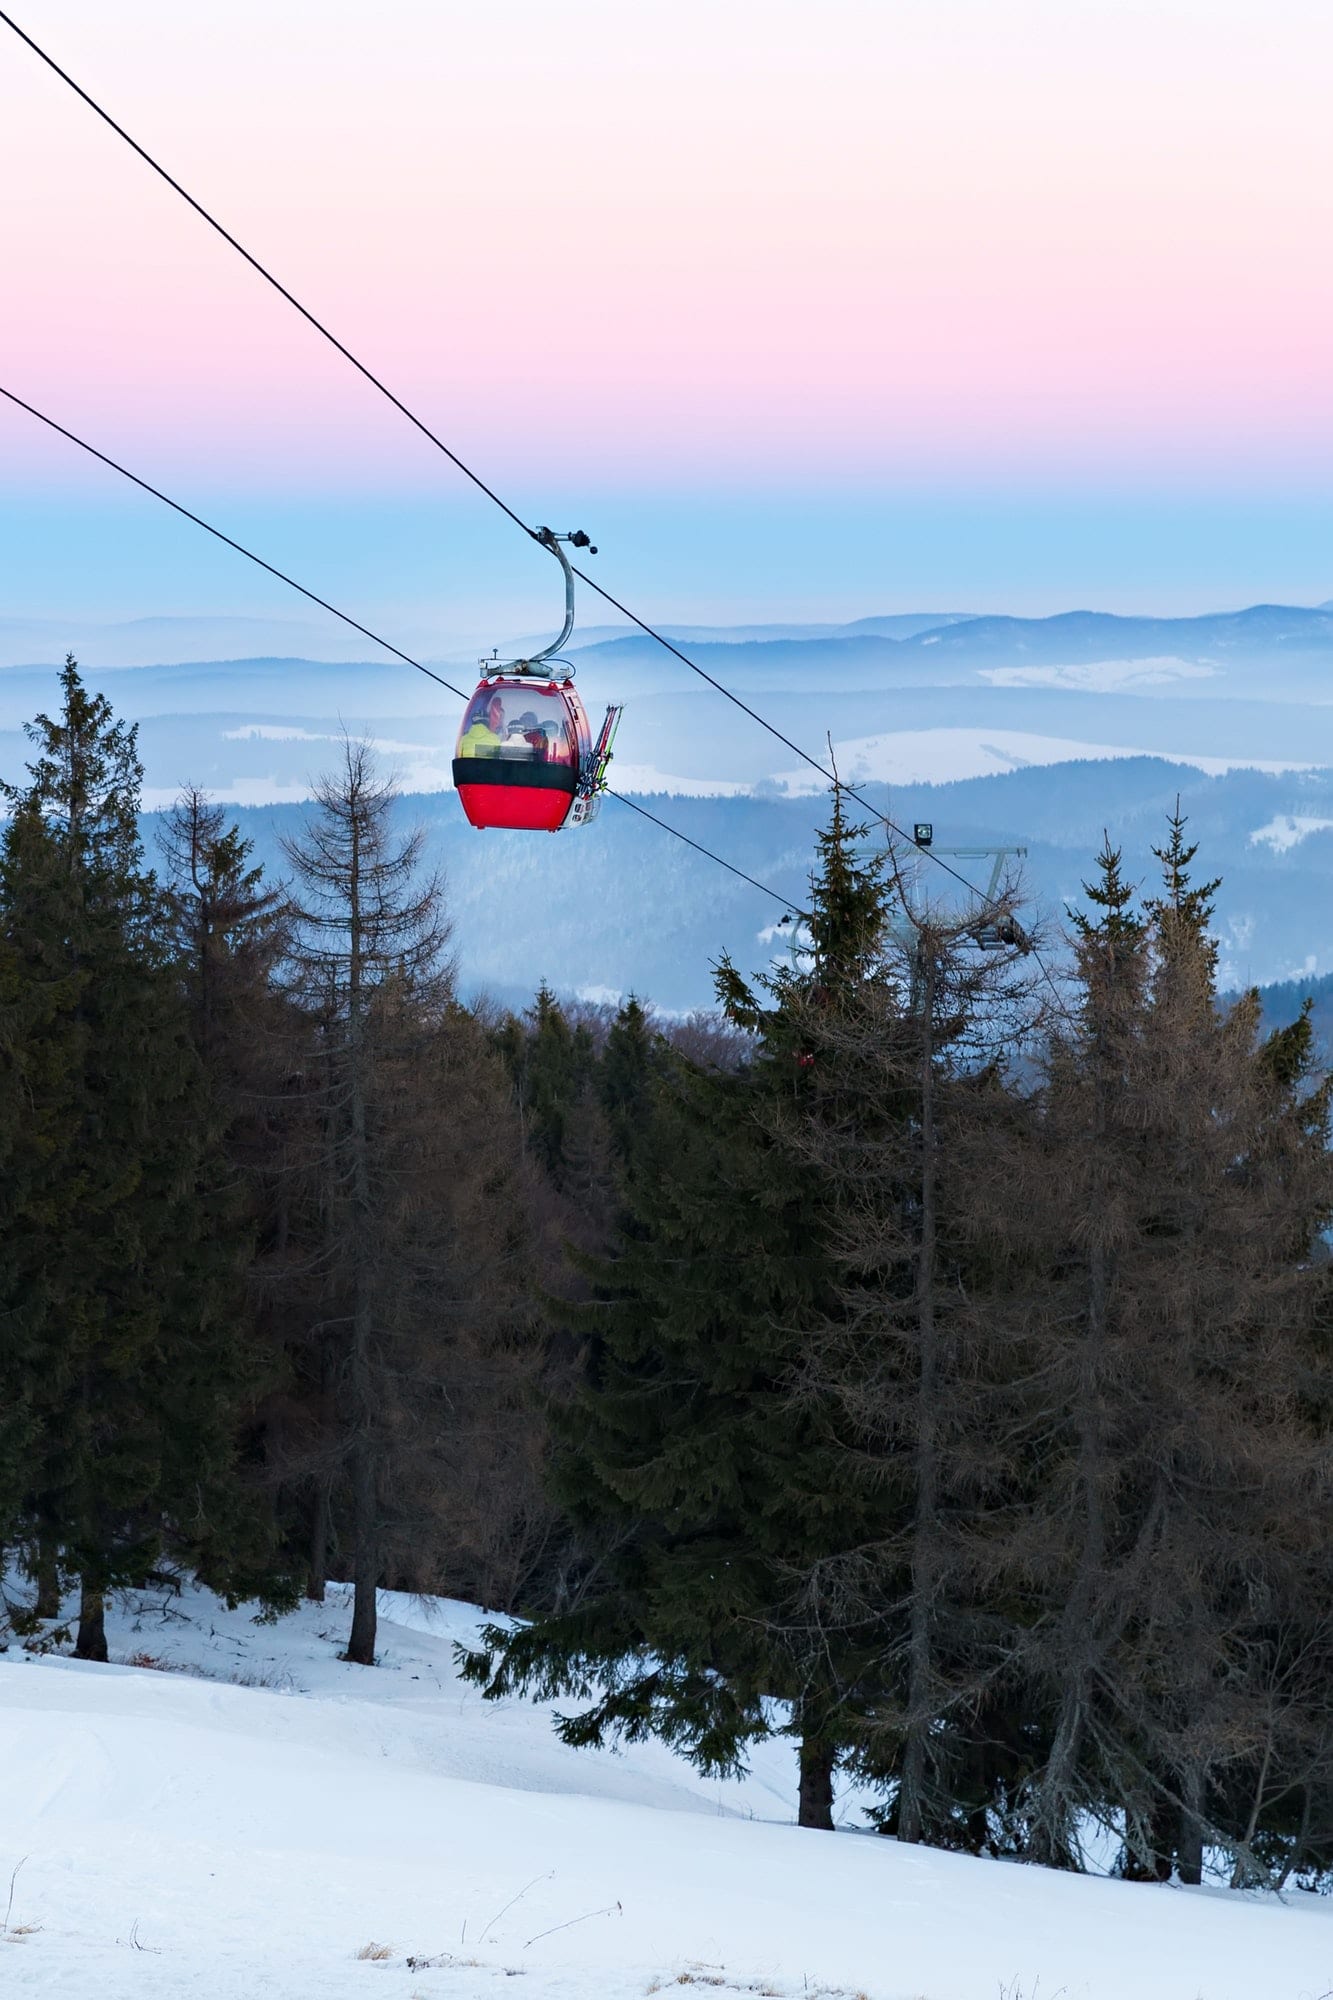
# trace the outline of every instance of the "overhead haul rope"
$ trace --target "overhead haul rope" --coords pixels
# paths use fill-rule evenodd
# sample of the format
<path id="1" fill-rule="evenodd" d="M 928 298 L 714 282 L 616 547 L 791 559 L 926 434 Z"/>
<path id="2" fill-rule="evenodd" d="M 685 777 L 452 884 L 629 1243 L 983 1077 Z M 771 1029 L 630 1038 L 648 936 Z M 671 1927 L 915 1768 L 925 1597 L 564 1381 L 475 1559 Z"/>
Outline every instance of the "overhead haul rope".
<path id="1" fill-rule="evenodd" d="M 517 525 L 531 535 L 529 525 L 363 363 L 293 293 L 139 143 L 133 136 L 6 12 L 0 9 L 0 19 L 97 115 L 325 339 L 476 486 Z"/>
<path id="2" fill-rule="evenodd" d="M 45 64 L 315 330 L 526 535 L 536 538 L 533 528 L 366 365 L 247 248 L 31 36 L 1 7 L 0 19 Z M 885 828 L 910 844 L 906 831 L 864 797 L 863 793 L 785 734 L 745 700 L 695 662 L 660 631 L 639 616 L 589 574 L 571 564 L 575 574 L 602 599 L 835 787 L 856 798 Z M 921 850 L 973 895 L 983 895 L 976 885 L 931 849 Z"/>
<path id="3" fill-rule="evenodd" d="M 0 20 L 294 309 L 476 487 L 526 534 L 536 540 L 535 530 L 364 363 L 29 34 L 1 7 Z M 907 844 L 916 846 L 903 828 L 852 785 L 770 722 L 766 717 L 685 654 L 680 648 L 583 570 L 571 564 L 575 574 L 601 598 L 825 779 L 831 786 L 854 798 L 888 831 Z M 917 848 L 973 896 L 989 901 L 978 886 L 931 848 Z M 1062 1012 L 1067 1012 L 1055 982 L 1034 944 L 1031 950 Z"/>
<path id="4" fill-rule="evenodd" d="M 113 471 L 397 658 L 465 702 L 469 697 L 441 675 L 372 630 L 123 465 L 0 384 L 0 395 Z M 787 898 L 626 796 L 606 787 L 607 794 L 800 917 L 804 912 Z"/>

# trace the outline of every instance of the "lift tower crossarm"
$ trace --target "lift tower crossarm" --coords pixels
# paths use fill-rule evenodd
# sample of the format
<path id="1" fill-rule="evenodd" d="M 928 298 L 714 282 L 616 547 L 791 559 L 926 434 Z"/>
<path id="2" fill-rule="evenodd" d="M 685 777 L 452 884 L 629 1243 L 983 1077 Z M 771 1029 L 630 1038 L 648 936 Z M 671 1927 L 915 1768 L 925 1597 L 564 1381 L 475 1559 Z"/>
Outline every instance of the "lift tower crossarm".
<path id="1" fill-rule="evenodd" d="M 984 896 L 989 908 L 994 905 L 1006 861 L 1010 859 L 1026 859 L 1028 852 L 1027 846 L 936 846 L 932 843 L 931 852 L 957 859 L 993 859 L 992 875 Z"/>

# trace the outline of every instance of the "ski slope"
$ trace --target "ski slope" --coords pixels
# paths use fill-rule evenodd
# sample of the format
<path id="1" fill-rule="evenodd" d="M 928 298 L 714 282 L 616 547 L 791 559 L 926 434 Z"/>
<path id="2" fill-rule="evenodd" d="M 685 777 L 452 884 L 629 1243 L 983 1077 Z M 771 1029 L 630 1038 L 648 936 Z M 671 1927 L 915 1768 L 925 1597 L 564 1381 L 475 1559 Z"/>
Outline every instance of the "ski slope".
<path id="1" fill-rule="evenodd" d="M 712 1784 L 656 1744 L 604 1754 L 565 1750 L 539 1705 L 487 1703 L 457 1680 L 451 1646 L 474 1635 L 480 1616 L 465 1606 L 384 1596 L 380 1668 L 363 1670 L 337 1660 L 348 1618 L 339 1594 L 268 1626 L 190 1591 L 133 1597 L 108 1621 L 114 1664 L 96 1667 L 11 1646 L 0 1658 L 0 1915 L 16 1874 L 0 1954 L 0 1994 L 82 2000 L 427 2000 L 513 1994 L 523 2000 L 631 2000 L 670 1988 L 812 2000 L 1317 2000 L 1333 1988 L 1333 1910 L 1317 1897 L 1259 1898 L 1073 1877 L 911 1848 L 851 1831 L 862 1817 L 850 1798 L 837 1836 L 793 1826 L 794 1762 L 785 1744 L 763 1746 L 746 1781 Z"/>

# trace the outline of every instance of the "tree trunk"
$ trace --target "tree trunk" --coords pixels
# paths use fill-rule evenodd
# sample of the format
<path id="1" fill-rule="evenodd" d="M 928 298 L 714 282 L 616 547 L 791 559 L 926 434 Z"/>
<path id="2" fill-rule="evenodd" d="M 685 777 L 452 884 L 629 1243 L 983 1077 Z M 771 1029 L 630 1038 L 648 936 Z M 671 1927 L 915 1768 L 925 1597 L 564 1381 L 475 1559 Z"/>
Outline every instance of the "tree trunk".
<path id="1" fill-rule="evenodd" d="M 105 1631 L 105 1607 L 103 1591 L 92 1587 L 85 1577 L 81 1586 L 79 1618 L 74 1657 L 97 1662 L 107 1662 L 108 1652 Z"/>
<path id="2" fill-rule="evenodd" d="M 1251 1851 L 1266 1797 L 1267 1786 L 1274 1746 L 1273 1727 L 1270 1722 L 1263 1755 L 1258 1773 L 1250 1812 L 1243 1837 L 1244 1848 Z M 1230 1884 L 1233 1889 L 1252 1886 L 1254 1878 L 1251 1862 L 1243 1852 L 1235 1858 Z"/>
<path id="3" fill-rule="evenodd" d="M 1055 1665 L 1061 1687 L 1058 1717 L 1051 1747 L 1036 1788 L 1036 1810 L 1028 1849 L 1031 1859 L 1045 1866 L 1075 1868 L 1077 1776 L 1091 1696 L 1092 1673 L 1102 1650 L 1093 1615 L 1106 1565 L 1105 1493 L 1107 1473 L 1101 1404 L 1111 1276 L 1107 1248 L 1094 1237 L 1089 1249 L 1087 1314 L 1079 1355 L 1076 1408 L 1078 1485 L 1083 1506 L 1073 1580 L 1060 1618 Z M 1093 1146 L 1104 1145 L 1105 1106 L 1099 1088 Z"/>
<path id="4" fill-rule="evenodd" d="M 317 1474 L 311 1508 L 309 1555 L 305 1595 L 308 1601 L 322 1604 L 325 1600 L 330 1530 L 330 1481 L 326 1474 Z"/>
<path id="5" fill-rule="evenodd" d="M 936 987 L 934 945 L 926 940 L 927 957 L 921 982 L 921 1208 L 916 1280 L 918 1367 L 915 1454 L 916 1505 L 912 1547 L 908 1650 L 907 1722 L 898 1801 L 897 1838 L 905 1843 L 919 1843 L 923 1835 L 927 1740 L 934 1707 L 932 1625 L 935 1605 L 939 1507 L 938 1428 L 938 1364 L 935 1304 L 936 1224 L 936 1141 L 934 1091 L 933 1011 Z"/>
<path id="6" fill-rule="evenodd" d="M 357 1442 L 353 1456 L 353 1492 L 355 1523 L 355 1550 L 353 1567 L 354 1597 L 352 1625 L 346 1655 L 349 1661 L 367 1666 L 374 1666 L 377 1619 L 378 1558 L 376 1529 L 377 1504 L 374 1455 L 369 1438 L 362 1436 Z"/>
<path id="7" fill-rule="evenodd" d="M 364 1262 L 367 1253 L 364 1237 L 358 1249 L 362 1261 L 356 1273 L 356 1303 L 353 1317 L 352 1398 L 354 1441 L 352 1453 L 353 1553 L 353 1617 L 346 1658 L 356 1664 L 374 1666 L 379 1575 L 379 1519 L 378 1460 L 370 1375 L 371 1305 L 369 1278 Z M 357 1180 L 365 1173 L 365 1157 L 362 1149 Z"/>
<path id="8" fill-rule="evenodd" d="M 1076 1817 L 1073 1805 L 1074 1782 L 1084 1732 L 1083 1675 L 1071 1675 L 1065 1687 L 1054 1734 L 1037 1793 L 1037 1808 L 1026 1850 L 1027 1858 L 1043 1867 L 1074 1869 L 1078 1866 L 1075 1848 Z"/>
<path id="9" fill-rule="evenodd" d="M 1300 1826 L 1295 1840 L 1289 1848 L 1280 1873 L 1274 1886 L 1278 1893 L 1282 1890 L 1291 1874 L 1299 1871 L 1304 1861 L 1309 1838 L 1313 1800 L 1313 1788 L 1308 1782 L 1304 1788 Z"/>
<path id="10" fill-rule="evenodd" d="M 801 1736 L 799 1751 L 798 1826 L 833 1831 L 833 1774 L 835 1755 L 833 1748 L 814 1736 Z"/>
<path id="11" fill-rule="evenodd" d="M 351 1367 L 353 1522 L 355 1542 L 353 1565 L 354 1596 L 353 1617 L 346 1658 L 355 1663 L 374 1666 L 377 1610 L 379 1520 L 374 1400 L 371 1379 L 371 1343 L 373 1327 L 373 1292 L 371 1270 L 371 1203 L 365 1069 L 360 850 L 359 834 L 353 825 L 349 892 L 348 1028 L 350 1063 L 349 1090 L 354 1278 Z"/>
<path id="12" fill-rule="evenodd" d="M 1204 1834 L 1203 1816 L 1205 1792 L 1204 1772 L 1198 1763 L 1191 1763 L 1184 1774 L 1178 1846 L 1178 1874 L 1183 1885 L 1198 1886 L 1202 1881 Z"/>
<path id="13" fill-rule="evenodd" d="M 45 1536 L 39 1542 L 36 1569 L 36 1599 L 34 1610 L 39 1619 L 50 1621 L 59 1618 L 62 1603 L 56 1547 Z"/>
<path id="14" fill-rule="evenodd" d="M 1128 1880 L 1142 1882 L 1167 1883 L 1171 1876 L 1179 1825 L 1178 1811 L 1170 1801 L 1158 1799 L 1142 1828 L 1142 1846 L 1129 1848 L 1125 1873 Z"/>

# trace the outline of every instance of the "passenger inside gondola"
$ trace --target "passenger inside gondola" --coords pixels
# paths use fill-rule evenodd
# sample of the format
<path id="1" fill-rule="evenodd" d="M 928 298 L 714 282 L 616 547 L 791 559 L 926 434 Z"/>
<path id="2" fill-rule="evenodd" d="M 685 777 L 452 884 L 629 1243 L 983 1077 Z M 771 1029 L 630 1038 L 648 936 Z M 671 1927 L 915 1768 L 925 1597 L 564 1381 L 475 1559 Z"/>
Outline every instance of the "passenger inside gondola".
<path id="1" fill-rule="evenodd" d="M 546 753 L 546 738 L 540 726 L 537 715 L 529 708 L 519 715 L 515 723 L 511 724 L 508 745 L 510 749 L 515 748 L 520 740 L 530 748 L 536 758 L 544 758 Z"/>
<path id="2" fill-rule="evenodd" d="M 502 691 L 482 688 L 473 698 L 458 740 L 456 755 L 460 758 L 482 757 L 570 766 L 577 762 L 567 706 L 559 695 L 540 688 Z M 509 695 L 510 714 L 506 711 L 505 695 Z"/>
<path id="3" fill-rule="evenodd" d="M 574 761 L 568 724 L 563 720 L 559 722 L 549 722 L 542 726 L 546 762 L 558 764 L 568 764 Z"/>
<path id="4" fill-rule="evenodd" d="M 459 739 L 456 753 L 459 758 L 497 756 L 506 741 L 506 727 L 503 701 L 501 695 L 482 691 L 475 697 Z"/>

